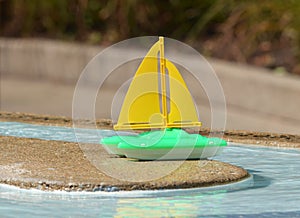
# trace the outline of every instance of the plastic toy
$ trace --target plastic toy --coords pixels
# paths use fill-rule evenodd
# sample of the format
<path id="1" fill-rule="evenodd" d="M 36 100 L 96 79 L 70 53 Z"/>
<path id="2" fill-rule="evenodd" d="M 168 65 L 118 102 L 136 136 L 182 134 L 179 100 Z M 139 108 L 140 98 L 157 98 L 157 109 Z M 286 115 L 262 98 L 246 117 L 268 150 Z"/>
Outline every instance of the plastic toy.
<path id="1" fill-rule="evenodd" d="M 164 57 L 164 38 L 159 36 L 159 40 L 151 48 L 138 68 L 125 97 L 117 123 L 114 127 L 115 130 L 139 130 L 152 129 L 152 131 L 144 132 L 136 136 L 116 136 L 104 138 L 100 141 L 110 153 L 133 158 L 145 160 L 166 159 L 198 159 L 211 157 L 220 153 L 223 147 L 227 145 L 226 141 L 218 138 L 209 138 L 196 134 L 189 134 L 180 128 L 201 127 L 201 122 L 199 122 L 195 106 L 190 93 L 181 75 L 175 65 Z"/>

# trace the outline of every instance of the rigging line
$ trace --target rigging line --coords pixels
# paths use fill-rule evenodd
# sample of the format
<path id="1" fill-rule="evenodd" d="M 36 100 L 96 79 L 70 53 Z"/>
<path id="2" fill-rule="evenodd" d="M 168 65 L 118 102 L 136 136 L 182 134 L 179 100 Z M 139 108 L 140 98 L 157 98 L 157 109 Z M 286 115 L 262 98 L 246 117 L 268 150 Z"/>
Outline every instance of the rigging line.
<path id="1" fill-rule="evenodd" d="M 166 85 L 165 72 L 166 62 L 164 56 L 164 39 L 163 37 L 159 37 L 160 49 L 160 65 L 161 79 L 162 97 L 162 107 L 164 123 L 166 125 L 168 122 L 167 110 L 166 93 Z"/>

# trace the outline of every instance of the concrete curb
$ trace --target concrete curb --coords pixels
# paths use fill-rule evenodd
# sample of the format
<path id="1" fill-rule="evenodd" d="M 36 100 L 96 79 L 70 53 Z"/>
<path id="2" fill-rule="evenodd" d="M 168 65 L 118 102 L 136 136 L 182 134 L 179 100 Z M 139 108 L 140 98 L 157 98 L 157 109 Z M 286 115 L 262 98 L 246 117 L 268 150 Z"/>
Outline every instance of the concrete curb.
<path id="1" fill-rule="evenodd" d="M 300 134 L 300 115 L 299 111 L 300 101 L 299 95 L 300 91 L 300 80 L 298 77 L 286 76 L 278 76 L 267 70 L 251 66 L 231 63 L 213 59 L 208 59 L 209 63 L 213 66 L 224 90 L 228 110 L 227 117 L 227 129 L 240 129 L 260 131 L 265 131 Z M 11 77 L 22 79 L 33 79 L 41 81 L 44 80 L 55 82 L 55 84 L 69 84 L 73 88 L 86 64 L 99 52 L 104 49 L 102 47 L 63 42 L 59 41 L 32 39 L 14 39 L 0 38 L 0 71 L 2 78 Z M 209 123 L 210 115 L 210 110 L 208 102 L 204 92 L 192 84 L 192 78 L 187 77 L 187 83 L 191 84 L 191 90 L 196 100 L 200 102 L 200 109 L 203 115 L 201 117 L 205 123 Z M 120 85 L 120 81 L 126 80 L 130 75 L 125 73 L 120 78 L 120 74 L 114 76 L 108 80 L 109 86 L 116 87 Z M 189 56 L 186 61 L 190 64 L 199 64 L 199 60 Z M 116 55 L 114 61 L 118 61 L 118 55 Z M 115 51 L 122 52 L 126 55 L 126 51 Z M 133 68 L 131 67 L 130 74 Z"/>

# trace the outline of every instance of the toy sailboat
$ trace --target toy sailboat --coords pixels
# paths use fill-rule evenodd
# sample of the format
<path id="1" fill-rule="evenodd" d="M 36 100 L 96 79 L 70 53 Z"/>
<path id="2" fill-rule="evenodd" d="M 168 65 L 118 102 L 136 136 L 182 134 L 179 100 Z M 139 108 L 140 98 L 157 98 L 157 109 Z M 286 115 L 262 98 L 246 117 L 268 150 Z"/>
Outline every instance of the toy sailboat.
<path id="1" fill-rule="evenodd" d="M 168 159 L 196 159 L 212 157 L 220 153 L 223 147 L 227 145 L 226 141 L 218 138 L 209 138 L 196 134 L 189 134 L 180 128 L 201 127 L 201 122 L 199 122 L 197 112 L 191 95 L 181 75 L 175 65 L 164 56 L 164 38 L 159 36 L 159 40 L 151 47 L 138 68 L 128 90 L 121 109 L 117 124 L 113 126 L 115 130 L 131 130 L 152 129 L 152 131 L 144 132 L 136 136 L 115 136 L 101 139 L 101 142 L 105 147 L 109 153 L 126 156 L 127 157 L 145 160 Z"/>

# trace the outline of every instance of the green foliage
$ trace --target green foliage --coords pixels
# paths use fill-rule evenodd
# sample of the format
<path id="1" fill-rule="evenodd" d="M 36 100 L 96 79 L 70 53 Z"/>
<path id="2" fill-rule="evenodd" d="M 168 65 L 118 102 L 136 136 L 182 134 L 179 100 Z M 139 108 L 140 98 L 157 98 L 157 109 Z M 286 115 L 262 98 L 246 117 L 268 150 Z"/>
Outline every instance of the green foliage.
<path id="1" fill-rule="evenodd" d="M 296 0 L 203 0 L 147 0 L 141 1 L 135 0 L 0 0 L 1 24 L 0 35 L 5 36 L 24 37 L 44 37 L 79 40 L 91 43 L 112 43 L 126 38 L 147 35 L 162 35 L 186 41 L 201 49 L 208 54 L 227 59 L 248 62 L 256 64 L 266 60 L 266 58 L 256 58 L 267 51 L 275 51 L 288 48 L 289 58 L 293 61 L 285 60 L 283 64 L 279 63 L 274 64 L 271 59 L 265 66 L 272 67 L 284 65 L 289 71 L 293 71 L 293 66 L 297 62 L 295 58 L 299 56 L 299 50 L 300 38 L 299 34 L 300 18 L 298 14 L 300 10 L 300 1 Z"/>
<path id="2" fill-rule="evenodd" d="M 203 32 L 207 26 L 215 21 L 221 22 L 225 17 L 221 11 L 225 2 L 216 0 L 200 0 L 194 1 L 188 0 L 184 1 L 174 0 L 166 1 L 150 0 L 146 1 L 130 0 L 51 0 L 44 1 L 36 0 L 5 0 L 1 3 L 10 11 L 10 16 L 5 18 L 4 26 L 1 30 L 1 35 L 30 36 L 37 36 L 42 35 L 53 37 L 73 37 L 81 39 L 81 36 L 91 33 L 98 32 L 108 40 L 114 41 L 133 36 L 148 35 L 155 35 L 159 34 L 182 39 L 186 38 L 186 36 L 193 38 Z M 21 24 L 14 27 L 13 23 Z"/>

